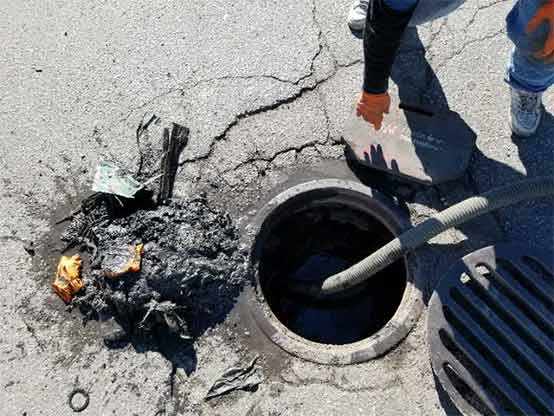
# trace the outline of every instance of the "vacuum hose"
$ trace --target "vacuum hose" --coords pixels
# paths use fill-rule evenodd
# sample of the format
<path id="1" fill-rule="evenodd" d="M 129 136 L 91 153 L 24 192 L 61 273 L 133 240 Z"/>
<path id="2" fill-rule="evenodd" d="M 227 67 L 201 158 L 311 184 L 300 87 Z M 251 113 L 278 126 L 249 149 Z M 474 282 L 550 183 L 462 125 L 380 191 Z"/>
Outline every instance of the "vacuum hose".
<path id="1" fill-rule="evenodd" d="M 498 188 L 462 201 L 446 209 L 405 232 L 398 237 L 358 263 L 343 271 L 329 277 L 320 285 L 313 285 L 297 282 L 292 283 L 291 290 L 315 297 L 322 297 L 340 292 L 364 282 L 383 269 L 409 253 L 420 247 L 434 237 L 448 229 L 464 223 L 472 219 L 495 210 L 518 203 L 525 200 L 554 195 L 554 177 L 538 177 L 533 179 L 521 181 L 510 185 Z"/>

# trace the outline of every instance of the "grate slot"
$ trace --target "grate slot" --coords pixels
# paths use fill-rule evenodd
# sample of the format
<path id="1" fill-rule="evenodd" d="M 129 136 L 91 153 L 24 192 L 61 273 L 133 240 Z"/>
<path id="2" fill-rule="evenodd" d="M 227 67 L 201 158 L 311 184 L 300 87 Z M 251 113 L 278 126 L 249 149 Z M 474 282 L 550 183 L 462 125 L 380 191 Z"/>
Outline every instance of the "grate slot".
<path id="1" fill-rule="evenodd" d="M 527 255 L 524 255 L 520 260 L 536 273 L 548 284 L 554 287 L 554 282 L 552 278 L 554 278 L 554 264 L 550 264 L 550 269 L 540 260 Z"/>
<path id="2" fill-rule="evenodd" d="M 476 410 L 480 410 L 484 416 L 494 416 L 494 414 L 483 401 L 471 388 L 466 382 L 465 380 L 461 378 L 451 365 L 446 362 L 443 366 L 443 370 L 450 380 L 450 381 L 459 394 L 467 398 L 468 403 Z"/>
<path id="3" fill-rule="evenodd" d="M 448 328 L 441 328 L 457 346 L 467 360 L 468 360 L 475 366 L 482 369 L 483 373 L 488 374 L 487 380 L 497 388 L 508 401 L 510 406 L 517 410 L 519 414 L 534 414 L 538 412 L 526 401 L 524 396 L 520 394 L 521 389 L 513 387 L 498 371 L 497 367 L 493 367 L 490 363 L 495 361 L 494 355 L 492 360 L 483 360 L 480 352 L 476 350 L 473 344 L 467 340 L 464 334 L 459 331 L 455 326 Z M 449 310 L 449 307 L 443 305 L 443 312 L 446 319 L 449 323 L 452 315 Z"/>
<path id="4" fill-rule="evenodd" d="M 504 269 L 510 272 L 513 277 L 524 287 L 529 291 L 535 294 L 551 315 L 554 313 L 553 288 L 548 286 L 540 279 L 536 273 L 535 273 L 522 263 L 514 262 L 509 262 L 499 259 L 498 264 Z"/>
<path id="5" fill-rule="evenodd" d="M 539 328 L 543 333 L 549 337 L 554 337 L 554 332 L 551 322 L 552 318 L 544 308 L 536 302 L 536 299 L 515 280 L 511 276 L 506 270 L 499 268 L 496 270 L 489 269 L 490 274 L 487 279 L 506 296 L 511 299 L 513 304 L 535 324 L 535 327 Z M 471 275 L 475 278 L 475 273 Z"/>
<path id="6" fill-rule="evenodd" d="M 485 297 L 490 305 L 494 305 L 495 310 L 504 317 L 504 320 L 516 327 L 520 335 L 526 339 L 528 343 L 551 367 L 554 366 L 554 359 L 552 356 L 552 340 L 550 339 L 524 314 L 520 310 L 505 293 L 504 291 L 500 291 L 498 285 L 494 285 L 491 281 L 480 275 L 472 274 L 474 281 L 478 284 L 477 288 L 483 297 Z"/>
<path id="7" fill-rule="evenodd" d="M 468 332 L 468 337 L 478 348 L 484 357 L 494 357 L 496 364 L 500 371 L 504 376 L 514 387 L 522 389 L 527 392 L 527 397 L 531 399 L 531 403 L 540 411 L 539 407 L 543 407 L 542 411 L 548 411 L 550 402 L 548 395 L 534 379 L 530 379 L 528 373 L 522 368 L 521 363 L 516 360 L 506 352 L 505 346 L 500 343 L 484 331 L 480 324 L 472 318 L 455 299 L 449 306 L 452 313 L 456 316 L 456 320 L 459 332 L 464 330 Z"/>
<path id="8" fill-rule="evenodd" d="M 517 311 L 514 305 L 491 285 L 485 285 L 490 282 L 484 278 L 472 279 L 470 287 L 475 295 L 489 308 L 490 313 L 495 312 L 500 319 L 500 322 L 504 322 L 504 327 L 509 328 L 510 333 L 514 333 L 523 340 L 525 344 L 531 348 L 541 359 L 545 363 L 550 366 L 549 374 L 554 368 L 554 360 L 553 341 L 542 334 L 542 332 L 533 331 L 534 325 L 520 314 L 515 313 Z M 541 339 L 537 338 L 537 334 L 541 334 Z"/>
<path id="9" fill-rule="evenodd" d="M 495 312 L 482 302 L 473 292 L 474 288 L 471 288 L 479 284 L 475 283 L 468 286 L 470 290 L 465 290 L 461 291 L 454 288 L 451 291 L 452 297 L 461 307 L 466 309 L 476 323 L 480 324 L 490 337 L 498 340 L 503 349 L 522 367 L 530 377 L 535 379 L 539 386 L 544 384 L 543 390 L 547 393 L 554 388 L 554 384 L 551 379 L 552 369 L 545 369 L 546 365 L 526 344 L 523 340 L 516 335 L 503 321 L 499 319 Z"/>
<path id="10" fill-rule="evenodd" d="M 495 271 L 491 272 L 491 279 L 498 283 L 505 291 L 511 295 L 515 303 L 548 337 L 554 337 L 554 329 L 551 324 L 552 320 L 552 313 L 548 311 L 537 299 L 538 298 L 528 291 L 513 278 L 512 274 L 505 269 L 499 266 Z"/>
<path id="11" fill-rule="evenodd" d="M 465 346 L 458 343 L 462 349 L 467 351 L 468 344 L 472 346 L 475 361 L 481 366 L 488 361 L 493 365 L 497 375 L 514 389 L 522 393 L 526 402 L 535 409 L 533 413 L 537 413 L 542 414 L 549 413 L 549 400 L 542 394 L 538 394 L 536 387 L 536 383 L 532 382 L 532 387 L 530 387 L 530 381 L 524 372 L 514 360 L 505 353 L 503 349 L 476 324 L 467 313 L 454 302 L 447 307 L 445 313 L 445 317 L 459 335 L 463 336 L 467 343 Z M 459 338 L 454 338 L 456 343 Z M 464 319 L 459 319 L 459 317 L 463 316 Z M 466 324 L 471 321 L 471 325 Z"/>
<path id="12" fill-rule="evenodd" d="M 469 400 L 473 407 L 477 407 L 472 403 L 478 402 L 482 402 L 479 410 L 484 413 L 491 408 L 498 408 L 499 406 L 507 410 L 511 413 L 515 413 L 516 409 L 509 404 L 509 400 L 498 388 L 494 382 L 489 380 L 485 374 L 477 367 L 472 362 L 451 338 L 443 328 L 438 331 L 438 337 L 445 351 L 441 349 L 441 356 L 445 357 L 441 364 L 442 368 L 449 366 L 465 383 L 472 391 L 472 395 L 479 400 Z M 486 395 L 480 386 L 484 384 L 487 385 L 487 389 L 491 394 Z M 458 389 L 459 393 L 463 395 Z"/>

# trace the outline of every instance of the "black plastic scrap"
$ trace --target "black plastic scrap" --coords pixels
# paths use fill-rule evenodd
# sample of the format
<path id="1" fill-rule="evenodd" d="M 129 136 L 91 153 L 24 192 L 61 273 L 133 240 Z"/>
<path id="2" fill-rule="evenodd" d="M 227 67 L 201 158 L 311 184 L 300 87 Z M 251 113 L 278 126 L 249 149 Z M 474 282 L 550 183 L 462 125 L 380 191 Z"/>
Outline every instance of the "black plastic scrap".
<path id="1" fill-rule="evenodd" d="M 157 302 L 154 298 L 145 305 L 148 309 L 143 319 L 139 324 L 139 327 L 144 328 L 154 326 L 158 324 L 162 324 L 167 327 L 169 331 L 184 340 L 189 340 L 192 338 L 189 333 L 187 324 L 183 318 L 179 315 L 179 311 L 185 310 L 187 308 L 178 306 L 175 303 L 168 301 Z"/>
<path id="2" fill-rule="evenodd" d="M 245 367 L 231 367 L 226 370 L 219 379 L 215 381 L 215 382 L 209 390 L 206 396 L 206 400 L 223 395 L 235 390 L 255 391 L 258 385 L 264 381 L 264 378 L 260 368 L 255 365 L 259 357 L 257 356 Z"/>
<path id="3" fill-rule="evenodd" d="M 180 154 L 188 143 L 189 129 L 183 126 L 173 123 L 172 126 L 171 135 L 168 128 L 164 128 L 163 133 L 163 153 L 161 165 L 162 176 L 160 182 L 160 188 L 157 200 L 158 204 L 163 204 L 167 200 L 172 197 L 174 183 L 179 161 Z"/>
<path id="4" fill-rule="evenodd" d="M 159 188 L 155 198 L 158 205 L 166 203 L 172 197 L 175 178 L 179 164 L 179 159 L 180 155 L 188 143 L 190 130 L 186 127 L 175 123 L 171 123 L 171 127 L 167 126 L 162 119 L 154 114 L 149 117 L 145 114 L 136 131 L 136 141 L 139 152 L 138 168 L 135 177 L 143 181 L 145 185 L 158 180 L 159 178 Z M 162 144 L 161 155 L 152 148 L 152 143 L 157 140 L 158 136 L 161 140 Z"/>

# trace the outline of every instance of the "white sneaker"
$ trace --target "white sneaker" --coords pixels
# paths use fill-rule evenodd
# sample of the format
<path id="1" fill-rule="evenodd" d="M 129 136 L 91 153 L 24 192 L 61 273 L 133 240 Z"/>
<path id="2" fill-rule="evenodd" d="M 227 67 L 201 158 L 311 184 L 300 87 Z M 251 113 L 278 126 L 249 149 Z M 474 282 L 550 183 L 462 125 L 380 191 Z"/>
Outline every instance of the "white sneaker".
<path id="1" fill-rule="evenodd" d="M 348 15 L 348 24 L 351 30 L 356 31 L 360 31 L 364 30 L 365 26 L 366 18 L 369 5 L 369 0 L 354 0 Z"/>
<path id="2" fill-rule="evenodd" d="M 511 87 L 511 128 L 514 133 L 519 136 L 524 137 L 532 136 L 536 131 L 540 123 L 542 116 L 542 93 L 536 93 L 524 91 Z"/>

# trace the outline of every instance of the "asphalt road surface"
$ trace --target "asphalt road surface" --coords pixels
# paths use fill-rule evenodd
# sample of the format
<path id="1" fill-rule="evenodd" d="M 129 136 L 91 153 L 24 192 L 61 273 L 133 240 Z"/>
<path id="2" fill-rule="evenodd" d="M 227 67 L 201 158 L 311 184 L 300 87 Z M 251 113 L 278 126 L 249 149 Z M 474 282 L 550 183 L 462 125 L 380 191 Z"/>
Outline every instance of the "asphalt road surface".
<path id="1" fill-rule="evenodd" d="M 67 313 L 50 287 L 57 255 L 48 247 L 57 234 L 52 224 L 77 206 L 80 198 L 89 188 L 98 161 L 108 158 L 134 170 L 139 157 L 134 131 L 144 114 L 151 112 L 191 128 L 190 142 L 182 155 L 175 196 L 189 195 L 206 188 L 212 201 L 228 208 L 240 220 L 273 190 L 306 169 L 327 174 L 326 164 L 344 165 L 341 132 L 361 85 L 362 59 L 361 40 L 352 35 L 344 21 L 350 1 L 322 0 L 150 1 L 4 0 L 0 16 L 1 49 L 0 56 L 0 304 L 0 413 L 11 416 L 71 415 L 66 398 L 76 385 L 90 391 L 90 403 L 83 415 L 171 415 L 443 415 L 450 407 L 444 396 L 437 393 L 425 340 L 425 311 L 413 331 L 398 347 L 383 357 L 358 366 L 324 367 L 296 359 L 275 348 L 237 313 L 195 342 L 196 360 L 194 372 L 174 366 L 159 353 L 129 346 L 116 351 L 105 348 L 95 322 L 83 327 L 78 312 Z M 547 112 L 536 136 L 525 140 L 512 137 L 507 120 L 509 96 L 503 75 L 511 45 L 506 37 L 504 19 L 513 1 L 469 1 L 452 15 L 417 28 L 420 41 L 402 46 L 408 62 L 420 62 L 396 69 L 418 81 L 430 74 L 436 79 L 433 86 L 477 134 L 477 148 L 465 178 L 452 184 L 418 190 L 408 201 L 413 222 L 468 196 L 525 177 L 554 174 L 554 90 L 544 96 Z M 420 272 L 429 275 L 429 286 L 423 289 L 427 300 L 432 287 L 451 262 L 470 250 L 502 239 L 553 247 L 552 199 L 523 203 L 442 235 L 420 254 Z M 255 393 L 239 392 L 207 402 L 203 399 L 212 382 L 230 365 L 244 363 L 259 353 L 266 380 Z M 24 250 L 25 241 L 33 241 L 42 249 L 33 257 Z M 418 64 L 427 60 L 431 73 Z"/>

